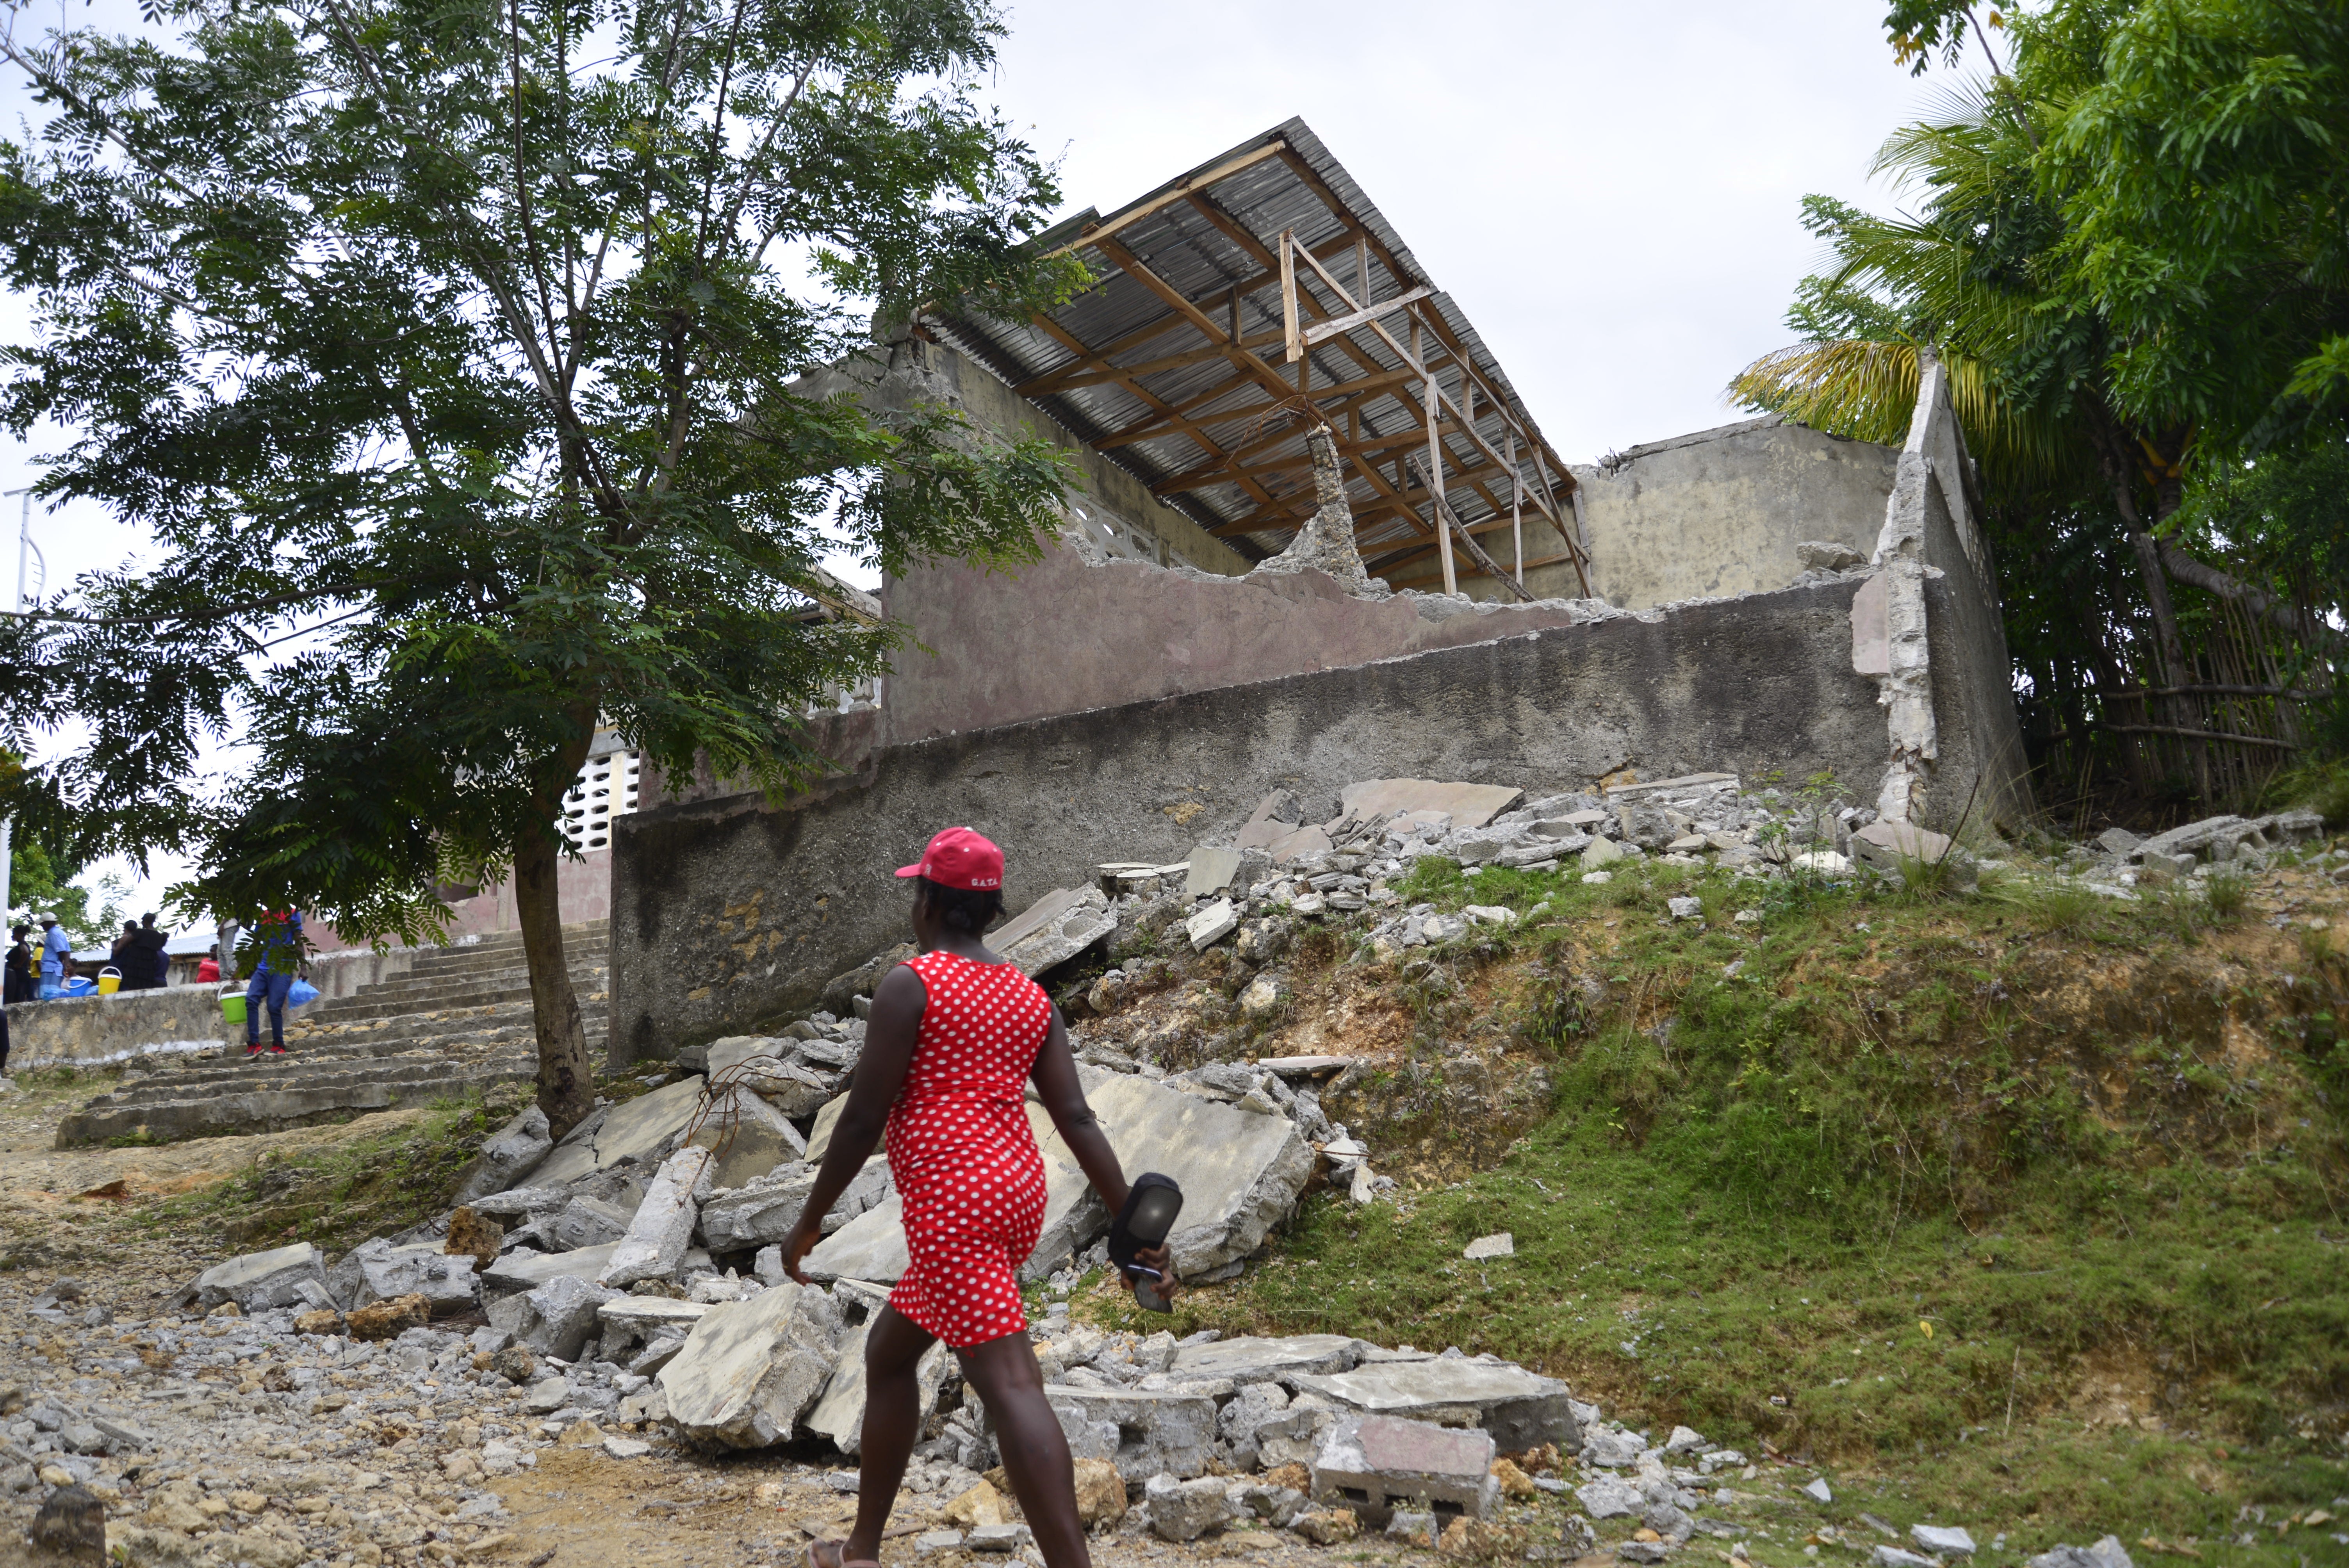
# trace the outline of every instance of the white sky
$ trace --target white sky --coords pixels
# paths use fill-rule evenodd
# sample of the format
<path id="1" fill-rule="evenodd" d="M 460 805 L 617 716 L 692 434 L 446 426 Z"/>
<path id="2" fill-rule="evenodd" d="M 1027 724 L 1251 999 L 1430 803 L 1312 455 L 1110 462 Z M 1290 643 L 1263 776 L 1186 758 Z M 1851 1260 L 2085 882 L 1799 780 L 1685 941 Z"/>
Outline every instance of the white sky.
<path id="1" fill-rule="evenodd" d="M 1292 114 L 1306 119 L 1476 325 L 1554 446 L 1569 462 L 1730 420 L 1720 389 L 1735 370 L 1785 341 L 1780 316 L 1816 249 L 1796 222 L 1799 198 L 1815 191 L 1882 208 L 1889 198 L 1866 178 L 1872 152 L 1893 126 L 1920 111 L 1923 86 L 1894 65 L 1880 26 L 1884 0 L 1704 0 L 1668 6 L 1607 0 L 1358 0 L 1340 7 L 1272 6 L 1236 0 L 1104 6 L 1097 0 L 1017 0 L 991 94 L 1047 156 L 1061 159 L 1069 207 L 1110 210 Z M 137 556 L 141 540 L 95 508 L 33 519 L 53 583 Z M 62 444 L 57 432 L 21 446 L 0 439 L 0 490 L 26 484 L 37 455 Z M 0 85 L 0 121 L 11 139 L 38 109 L 15 79 Z M 73 25 L 136 23 L 132 5 L 73 5 Z M 0 341 L 23 342 L 27 322 L 22 302 L 0 298 Z M 0 594 L 14 590 L 15 551 L 0 552 Z M 16 526 L 14 503 L 0 507 L 0 529 Z"/>

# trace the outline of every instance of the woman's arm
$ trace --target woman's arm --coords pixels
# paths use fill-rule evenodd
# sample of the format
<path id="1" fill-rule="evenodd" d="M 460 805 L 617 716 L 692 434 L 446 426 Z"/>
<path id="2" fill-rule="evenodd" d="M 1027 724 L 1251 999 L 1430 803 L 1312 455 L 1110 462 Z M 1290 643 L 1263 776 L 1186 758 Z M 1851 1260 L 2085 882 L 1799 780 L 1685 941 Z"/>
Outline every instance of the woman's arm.
<path id="1" fill-rule="evenodd" d="M 1032 1073 L 1043 1105 L 1061 1138 L 1113 1218 L 1123 1212 L 1130 1191 L 1117 1155 L 1085 1098 L 1063 1020 L 1056 1006 L 1046 1041 Z M 1170 1295 L 1174 1286 L 1170 1250 L 1163 1246 L 1136 1252 L 1141 1262 L 1161 1274 L 1161 1289 Z"/>
<path id="2" fill-rule="evenodd" d="M 833 1129 L 812 1192 L 792 1232 L 783 1244 L 783 1264 L 792 1278 L 806 1284 L 800 1261 L 820 1242 L 822 1222 L 870 1156 L 885 1128 L 908 1068 L 927 999 L 919 974 L 902 964 L 889 972 L 876 989 L 861 1053 L 852 1077 L 848 1099 Z"/>

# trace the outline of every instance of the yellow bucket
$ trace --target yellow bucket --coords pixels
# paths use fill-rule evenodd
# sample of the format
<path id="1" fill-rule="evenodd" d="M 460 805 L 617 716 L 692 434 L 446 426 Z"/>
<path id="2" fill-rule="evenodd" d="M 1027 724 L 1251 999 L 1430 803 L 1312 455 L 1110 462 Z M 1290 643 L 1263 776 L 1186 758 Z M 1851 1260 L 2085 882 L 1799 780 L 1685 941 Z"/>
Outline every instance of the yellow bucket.
<path id="1" fill-rule="evenodd" d="M 117 993 L 120 986 L 122 977 L 119 969 L 109 966 L 101 970 L 97 980 L 98 995 L 109 995 Z"/>

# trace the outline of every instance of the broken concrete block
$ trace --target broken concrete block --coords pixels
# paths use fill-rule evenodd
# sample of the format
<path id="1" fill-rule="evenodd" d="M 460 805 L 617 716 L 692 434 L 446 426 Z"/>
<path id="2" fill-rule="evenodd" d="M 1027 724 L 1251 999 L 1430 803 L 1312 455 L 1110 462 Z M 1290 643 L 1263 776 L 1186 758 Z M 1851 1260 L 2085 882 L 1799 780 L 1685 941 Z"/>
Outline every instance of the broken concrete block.
<path id="1" fill-rule="evenodd" d="M 817 1168 L 812 1164 L 795 1164 L 778 1168 L 731 1191 L 717 1191 L 702 1207 L 700 1216 L 701 1232 L 712 1251 L 730 1252 L 779 1243 L 789 1236 L 814 1184 Z"/>
<path id="2" fill-rule="evenodd" d="M 531 1173 L 554 1146 L 544 1112 L 534 1104 L 523 1109 L 481 1146 L 481 1151 L 460 1177 L 453 1201 L 460 1206 L 472 1203 L 475 1199 L 510 1189 Z"/>
<path id="3" fill-rule="evenodd" d="M 1049 1384 L 1044 1390 L 1076 1458 L 1111 1460 L 1129 1482 L 1163 1474 L 1185 1478 L 1199 1476 L 1206 1467 L 1217 1429 L 1216 1401 L 1203 1395 L 1125 1389 L 1095 1389 Z"/>
<path id="4" fill-rule="evenodd" d="M 1240 1385 L 1269 1381 L 1284 1382 L 1300 1374 L 1327 1374 L 1352 1369 L 1361 1359 L 1362 1342 L 1345 1336 L 1309 1335 L 1285 1337 L 1238 1336 L 1177 1347 L 1170 1373 L 1185 1381 L 1230 1380 Z"/>
<path id="5" fill-rule="evenodd" d="M 202 1273 L 190 1288 L 195 1307 L 205 1313 L 225 1302 L 233 1302 L 243 1313 L 286 1306 L 328 1305 L 323 1254 L 310 1243 L 298 1243 L 232 1258 Z M 311 1285 L 321 1299 L 314 1301 L 304 1286 Z"/>
<path id="6" fill-rule="evenodd" d="M 1949 1556 L 1972 1556 L 1978 1549 L 1969 1532 L 1961 1527 L 1948 1527 L 1920 1523 L 1911 1526 L 1910 1535 L 1913 1542 L 1923 1553 Z"/>
<path id="7" fill-rule="evenodd" d="M 1705 1447 L 1706 1439 L 1693 1429 L 1682 1425 L 1675 1425 L 1661 1448 L 1666 1455 L 1678 1455 L 1699 1451 Z"/>
<path id="8" fill-rule="evenodd" d="M 853 1456 L 859 1452 L 866 1395 L 864 1349 L 869 1325 L 861 1326 L 843 1340 L 823 1389 L 802 1424 L 811 1433 L 830 1439 L 842 1453 Z M 920 1425 L 926 1426 L 935 1410 L 949 1368 L 950 1352 L 942 1341 L 933 1344 L 917 1363 L 916 1375 L 920 1396 Z"/>
<path id="9" fill-rule="evenodd" d="M 539 1233 L 564 1251 L 579 1251 L 593 1247 L 609 1247 L 626 1233 L 634 1212 L 605 1199 L 584 1194 L 571 1200 L 554 1217 L 542 1225 Z"/>
<path id="10" fill-rule="evenodd" d="M 1291 1212 L 1314 1165 L 1312 1148 L 1285 1117 L 1262 1116 L 1171 1089 L 1136 1075 L 1103 1075 L 1086 1083 L 1088 1101 L 1128 1169 L 1162 1171 L 1181 1184 L 1186 1202 L 1170 1240 L 1179 1274 L 1195 1277 L 1256 1250 L 1272 1227 Z"/>
<path id="11" fill-rule="evenodd" d="M 2107 1535 L 2086 1548 L 2060 1544 L 2026 1561 L 2025 1568 L 2134 1568 L 2133 1560 L 2116 1536 Z"/>
<path id="12" fill-rule="evenodd" d="M 701 1105 L 703 1078 L 689 1075 L 635 1099 L 618 1104 L 575 1128 L 529 1174 L 534 1185 L 559 1186 L 624 1162 L 647 1163 L 686 1130 Z"/>
<path id="13" fill-rule="evenodd" d="M 1231 900 L 1225 898 L 1216 900 L 1192 915 L 1185 922 L 1185 933 L 1195 952 L 1203 952 L 1237 929 L 1240 919 Z"/>
<path id="14" fill-rule="evenodd" d="M 1189 858 L 1185 886 L 1186 895 L 1193 898 L 1221 892 L 1231 887 L 1242 863 L 1242 851 L 1235 848 L 1218 848 L 1202 845 L 1193 850 Z"/>
<path id="15" fill-rule="evenodd" d="M 680 1352 L 657 1375 L 674 1424 L 681 1436 L 700 1444 L 734 1448 L 767 1447 L 788 1439 L 831 1377 L 843 1325 L 838 1306 L 823 1289 L 786 1283 L 744 1301 L 714 1305 L 699 1319 Z"/>
<path id="16" fill-rule="evenodd" d="M 1482 828 L 1523 799 L 1523 791 L 1506 787 L 1407 779 L 1368 780 L 1346 786 L 1340 793 L 1343 812 L 1360 821 L 1391 818 L 1399 813 L 1434 812 L 1448 813 L 1454 827 L 1464 829 Z"/>
<path id="17" fill-rule="evenodd" d="M 1932 866 L 1947 861 L 1952 884 L 1969 890 L 1978 882 L 1974 860 L 1946 836 L 1907 822 L 1878 820 L 1850 833 L 1851 858 L 1888 877 L 1902 876 L 1904 864 Z"/>
<path id="18" fill-rule="evenodd" d="M 1801 1490 L 1822 1505 L 1831 1504 L 1834 1500 L 1832 1491 L 1824 1478 L 1816 1478 Z"/>
<path id="19" fill-rule="evenodd" d="M 1551 1442 L 1568 1452 L 1579 1450 L 1582 1438 L 1569 1405 L 1567 1385 L 1512 1365 L 1462 1358 L 1433 1359 L 1367 1365 L 1349 1372 L 1322 1376 L 1300 1376 L 1293 1380 L 1299 1391 L 1317 1393 L 1335 1404 L 1366 1413 L 1433 1420 L 1464 1410 L 1506 1450 L 1516 1451 Z"/>
<path id="20" fill-rule="evenodd" d="M 1480 1237 L 1469 1243 L 1464 1250 L 1464 1258 L 1469 1261 L 1480 1261 L 1514 1256 L 1514 1241 L 1512 1233 L 1504 1232 Z"/>
<path id="21" fill-rule="evenodd" d="M 349 1298 L 351 1308 L 364 1307 L 377 1301 L 412 1295 L 425 1295 L 437 1317 L 468 1312 L 479 1300 L 480 1285 L 472 1256 L 448 1254 L 441 1247 L 427 1244 L 397 1248 L 380 1237 L 360 1243 L 345 1262 L 356 1264 L 358 1278 Z"/>
<path id="22" fill-rule="evenodd" d="M 1318 1503 L 1350 1509 L 1372 1527 L 1383 1527 L 1398 1507 L 1433 1513 L 1440 1519 L 1492 1517 L 1497 1506 L 1497 1484 L 1489 1472 L 1495 1455 L 1495 1438 L 1487 1431 L 1449 1429 L 1424 1422 L 1381 1416 L 1354 1416 L 1340 1419 L 1324 1437 L 1312 1467 L 1312 1499 Z"/>
<path id="23" fill-rule="evenodd" d="M 704 1116 L 703 1132 L 710 1130 L 711 1122 L 723 1124 L 740 1113 L 734 1109 L 742 1089 L 763 1099 L 781 1119 L 810 1116 L 833 1096 L 835 1074 L 822 1071 L 794 1058 L 801 1042 L 783 1037 L 730 1037 L 713 1042 L 709 1048 L 709 1082 L 725 1086 L 713 1090 L 713 1109 Z M 792 1145 L 792 1158 L 797 1159 L 804 1149 L 794 1130 L 785 1140 Z"/>
<path id="24" fill-rule="evenodd" d="M 991 948 L 1032 977 L 1067 961 L 1116 931 L 1117 918 L 1109 911 L 1107 895 L 1097 886 L 1073 890 L 1054 890 L 987 938 Z"/>
<path id="25" fill-rule="evenodd" d="M 620 1361 L 622 1347 L 655 1341 L 666 1335 L 674 1335 L 681 1340 L 711 1307 L 708 1305 L 657 1296 L 629 1295 L 616 1295 L 600 1303 L 595 1315 L 602 1335 L 602 1359 Z"/>
<path id="26" fill-rule="evenodd" d="M 1186 1543 L 1234 1517 L 1235 1511 L 1220 1478 L 1206 1478 L 1184 1482 L 1169 1473 L 1149 1476 L 1143 1491 L 1153 1532 L 1165 1541 Z"/>
<path id="27" fill-rule="evenodd" d="M 575 1361 L 599 1326 L 598 1309 L 619 1297 L 620 1293 L 576 1277 L 564 1276 L 547 1282 L 531 1290 L 501 1298 L 489 1307 L 491 1326 L 512 1334 L 518 1343 L 535 1353 L 567 1361 Z"/>
<path id="28" fill-rule="evenodd" d="M 627 1233 L 616 1246 L 596 1282 L 620 1289 L 639 1280 L 672 1277 L 681 1266 L 698 1218 L 699 1200 L 709 1195 L 709 1178 L 716 1159 L 707 1148 L 682 1148 L 665 1161 L 633 1218 Z"/>
<path id="29" fill-rule="evenodd" d="M 1322 827 L 1307 825 L 1278 834 L 1263 844 L 1257 846 L 1246 832 L 1236 837 L 1236 844 L 1244 850 L 1261 847 L 1276 865 L 1286 864 L 1298 858 L 1328 855 L 1333 848 L 1331 840 Z"/>
<path id="30" fill-rule="evenodd" d="M 743 1086 L 729 1085 L 715 1091 L 710 1113 L 688 1140 L 688 1146 L 710 1149 L 717 1156 L 709 1179 L 712 1189 L 736 1189 L 782 1166 L 798 1164 L 806 1143 L 783 1110 L 761 1093 Z M 807 1102 L 810 1112 L 820 1106 L 824 1096 L 820 1093 Z"/>
<path id="31" fill-rule="evenodd" d="M 1594 838 L 1581 852 L 1581 865 L 1586 872 L 1600 871 L 1609 865 L 1624 859 L 1627 853 L 1618 841 L 1606 838 Z"/>
<path id="32" fill-rule="evenodd" d="M 1643 1511 L 1645 1499 L 1638 1488 L 1614 1476 L 1603 1475 L 1575 1490 L 1574 1496 L 1593 1520 L 1632 1516 Z"/>
<path id="33" fill-rule="evenodd" d="M 543 1253 L 520 1247 L 502 1254 L 497 1263 L 480 1275 L 485 1298 L 532 1289 L 555 1277 L 567 1276 L 594 1280 L 606 1264 L 616 1242 L 567 1252 Z"/>

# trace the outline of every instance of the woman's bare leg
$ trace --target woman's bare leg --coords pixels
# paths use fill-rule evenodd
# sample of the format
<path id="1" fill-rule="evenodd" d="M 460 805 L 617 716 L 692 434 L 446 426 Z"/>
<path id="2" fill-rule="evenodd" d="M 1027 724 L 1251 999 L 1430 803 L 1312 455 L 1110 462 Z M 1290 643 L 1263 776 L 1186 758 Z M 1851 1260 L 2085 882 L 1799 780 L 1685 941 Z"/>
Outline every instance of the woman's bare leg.
<path id="1" fill-rule="evenodd" d="M 920 1402 L 917 1369 L 920 1359 L 935 1341 L 934 1336 L 885 1305 L 874 1317 L 865 1341 L 866 1399 L 860 1441 L 860 1478 L 857 1518 L 840 1556 L 845 1562 L 878 1561 L 881 1540 L 919 1431 Z"/>
<path id="2" fill-rule="evenodd" d="M 1049 1568 L 1091 1568 L 1091 1560 L 1074 1492 L 1073 1468 L 1064 1434 L 1045 1397 L 1041 1370 L 1026 1333 L 1015 1333 L 959 1352 L 966 1377 L 987 1406 L 1010 1484 Z"/>

